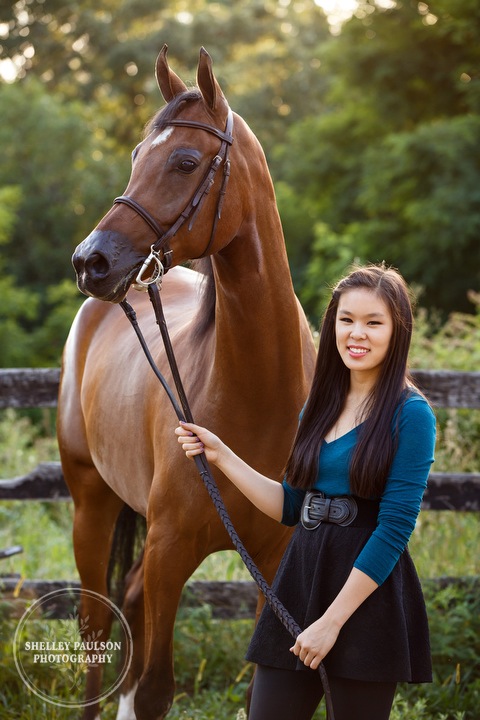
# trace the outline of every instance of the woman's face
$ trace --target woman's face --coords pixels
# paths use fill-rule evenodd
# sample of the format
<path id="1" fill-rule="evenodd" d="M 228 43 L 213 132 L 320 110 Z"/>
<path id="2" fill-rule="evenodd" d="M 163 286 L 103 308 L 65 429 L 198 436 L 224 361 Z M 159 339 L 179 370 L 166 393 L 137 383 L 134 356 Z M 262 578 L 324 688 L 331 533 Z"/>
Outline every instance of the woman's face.
<path id="1" fill-rule="evenodd" d="M 388 351 L 393 331 L 393 320 L 389 309 L 385 302 L 375 292 L 365 288 L 346 290 L 341 294 L 337 310 L 335 328 L 337 349 L 344 363 L 350 371 L 368 374 L 375 378 L 379 371 Z"/>

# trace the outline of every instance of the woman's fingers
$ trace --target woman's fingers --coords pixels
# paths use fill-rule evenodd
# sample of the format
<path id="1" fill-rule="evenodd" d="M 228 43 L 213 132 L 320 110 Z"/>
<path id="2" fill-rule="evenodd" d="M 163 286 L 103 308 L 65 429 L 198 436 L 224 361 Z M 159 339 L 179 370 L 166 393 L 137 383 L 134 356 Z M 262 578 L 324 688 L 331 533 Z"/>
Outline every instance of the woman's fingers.
<path id="1" fill-rule="evenodd" d="M 314 650 L 309 650 L 299 647 L 297 644 L 290 649 L 303 663 L 306 667 L 310 667 L 312 669 L 317 669 L 321 661 L 322 657 L 317 654 Z"/>
<path id="2" fill-rule="evenodd" d="M 179 442 L 186 453 L 187 457 L 192 457 L 204 452 L 209 462 L 216 462 L 219 450 L 222 444 L 218 437 L 205 428 L 194 424 L 181 422 L 179 426 L 174 430 Z"/>
<path id="3" fill-rule="evenodd" d="M 181 444 L 182 448 L 186 453 L 189 458 L 193 455 L 198 454 L 204 451 L 204 446 L 197 436 L 193 436 L 190 432 L 188 435 L 182 434 L 181 436 L 178 432 L 185 433 L 185 430 L 179 426 L 175 431 L 178 437 L 177 439 L 179 444 Z"/>
<path id="4" fill-rule="evenodd" d="M 189 431 L 192 435 L 196 435 L 199 433 L 204 432 L 207 430 L 206 429 L 200 426 L 193 423 L 188 423 L 183 421 L 179 421 L 179 427 L 185 431 L 188 431 L 184 433 L 187 434 Z"/>

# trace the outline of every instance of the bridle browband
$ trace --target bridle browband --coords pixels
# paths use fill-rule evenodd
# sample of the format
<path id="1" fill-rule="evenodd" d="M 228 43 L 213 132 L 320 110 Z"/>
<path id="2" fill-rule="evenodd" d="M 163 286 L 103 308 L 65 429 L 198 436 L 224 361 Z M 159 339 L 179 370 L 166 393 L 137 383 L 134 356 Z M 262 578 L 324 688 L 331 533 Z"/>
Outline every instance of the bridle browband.
<path id="1" fill-rule="evenodd" d="M 164 231 L 150 213 L 131 197 L 124 195 L 115 198 L 114 204 L 125 204 L 135 211 L 149 226 L 153 231 L 157 238 L 151 246 L 151 252 L 144 262 L 136 280 L 136 284 L 146 288 L 152 281 L 156 282 L 170 267 L 172 263 L 172 251 L 169 247 L 169 242 L 188 219 L 190 231 L 205 199 L 213 185 L 218 168 L 223 162 L 223 179 L 219 194 L 210 237 L 206 247 L 198 257 L 204 257 L 208 252 L 214 240 L 218 221 L 220 218 L 230 172 L 229 150 L 233 142 L 233 116 L 232 109 L 228 109 L 225 131 L 199 121 L 180 119 L 169 120 L 166 125 L 172 126 L 187 127 L 203 130 L 214 135 L 222 141 L 218 152 L 213 159 L 209 168 L 187 205 L 169 229 Z M 152 262 L 157 264 L 149 280 L 143 281 L 143 275 Z"/>

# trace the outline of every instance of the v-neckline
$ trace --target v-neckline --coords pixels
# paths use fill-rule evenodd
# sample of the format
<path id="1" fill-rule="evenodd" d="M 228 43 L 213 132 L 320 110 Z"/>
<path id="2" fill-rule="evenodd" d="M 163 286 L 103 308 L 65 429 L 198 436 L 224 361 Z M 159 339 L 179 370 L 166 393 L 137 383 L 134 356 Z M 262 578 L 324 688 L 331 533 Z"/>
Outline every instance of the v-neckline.
<path id="1" fill-rule="evenodd" d="M 352 428 L 351 429 L 340 436 L 330 441 L 324 440 L 323 442 L 327 445 L 331 445 L 346 437 L 359 428 L 363 423 L 364 422 L 362 422 Z"/>

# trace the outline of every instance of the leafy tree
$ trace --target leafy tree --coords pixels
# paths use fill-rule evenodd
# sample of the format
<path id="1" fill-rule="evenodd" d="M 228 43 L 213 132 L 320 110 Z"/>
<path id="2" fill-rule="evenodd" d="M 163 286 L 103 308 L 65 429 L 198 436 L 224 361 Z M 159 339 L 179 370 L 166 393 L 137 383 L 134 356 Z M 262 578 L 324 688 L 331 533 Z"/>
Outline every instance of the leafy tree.
<path id="1" fill-rule="evenodd" d="M 415 131 L 389 135 L 378 145 L 365 154 L 363 171 L 359 186 L 358 204 L 365 211 L 365 219 L 351 228 L 353 247 L 363 248 L 364 256 L 368 251 L 372 259 L 382 259 L 386 247 L 389 260 L 402 268 L 405 274 L 425 287 L 422 301 L 430 308 L 471 310 L 466 291 L 480 287 L 480 116 L 466 115 L 417 125 Z"/>
<path id="2" fill-rule="evenodd" d="M 42 307 L 44 319 L 38 321 L 34 329 L 30 334 L 31 340 L 30 350 L 28 358 L 28 366 L 35 367 L 55 367 L 59 365 L 66 338 L 76 313 L 85 299 L 78 291 L 75 282 L 70 279 L 65 279 L 56 284 L 48 287 L 44 295 Z"/>
<path id="3" fill-rule="evenodd" d="M 126 154 L 119 159 L 118 154 L 108 163 L 103 162 L 104 155 L 110 150 L 108 138 L 78 106 L 72 103 L 63 103 L 45 92 L 43 86 L 32 78 L 21 85 L 5 85 L 0 88 L 0 110 L 4 119 L 0 129 L 0 146 L 2 150 L 2 164 L 0 168 L 0 241 L 2 248 L 0 291 L 3 297 L 0 324 L 0 366 L 58 365 L 68 329 L 83 296 L 76 290 L 70 258 L 74 247 L 88 234 L 128 176 L 128 160 Z"/>
<path id="4" fill-rule="evenodd" d="M 17 286 L 13 278 L 5 275 L 5 261 L 3 255 L 0 259 L 0 294 L 2 301 L 0 308 L 0 366 L 6 367 L 22 364 L 22 359 L 28 356 L 30 349 L 30 336 L 21 323 L 26 319 L 34 319 L 37 308 L 37 298 L 31 296 L 27 289 Z M 5 247 L 15 225 L 17 209 L 21 201 L 20 188 L 12 186 L 0 187 L 0 246 Z"/>
<path id="5" fill-rule="evenodd" d="M 318 96 L 310 91 L 318 82 L 319 47 L 328 34 L 328 27 L 322 10 L 311 0 L 295 3 L 272 0 L 250 0 L 234 3 L 229 1 L 193 0 L 189 2 L 160 0 L 81 0 L 51 0 L 46 4 L 42 0 L 20 1 L 0 10 L 4 29 L 0 52 L 0 59 L 11 61 L 17 69 L 19 81 L 34 74 L 49 91 L 73 99 L 95 104 L 103 127 L 121 147 L 137 143 L 139 130 L 160 103 L 153 74 L 155 56 L 166 41 L 169 45 L 172 63 L 179 74 L 193 81 L 199 48 L 204 45 L 213 56 L 218 76 L 227 91 L 233 107 L 245 116 L 270 148 L 274 137 L 282 137 L 286 126 L 296 117 L 318 110 Z"/>
<path id="6" fill-rule="evenodd" d="M 73 277 L 70 259 L 74 248 L 90 231 L 109 205 L 114 194 L 127 180 L 129 167 L 127 157 L 112 157 L 108 163 L 103 158 L 110 147 L 101 130 L 95 127 L 93 119 L 82 115 L 80 106 L 73 103 L 64 103 L 59 99 L 46 93 L 44 87 L 32 79 L 20 85 L 5 85 L 0 88 L 0 111 L 3 121 L 0 127 L 0 146 L 2 153 L 2 163 L 0 169 L 0 186 L 8 183 L 17 185 L 21 192 L 16 223 L 6 248 L 5 270 L 24 286 L 37 291 L 66 277 Z"/>
<path id="7" fill-rule="evenodd" d="M 318 313 L 323 287 L 334 279 L 343 260 L 385 260 L 399 266 L 409 280 L 425 290 L 421 301 L 444 311 L 469 309 L 467 291 L 478 286 L 479 248 L 477 240 L 479 213 L 480 159 L 478 147 L 480 5 L 470 0 L 438 1 L 427 4 L 404 0 L 387 12 L 365 2 L 340 35 L 324 45 L 320 73 L 329 77 L 323 114 L 306 117 L 290 128 L 286 145 L 275 148 L 274 171 L 290 188 L 289 199 L 312 218 L 307 246 L 311 247 L 309 271 L 297 273 L 303 278 L 300 293 L 310 312 Z M 298 239 L 287 232 L 288 248 L 297 246 Z M 282 214 L 290 212 L 281 205 Z"/>

